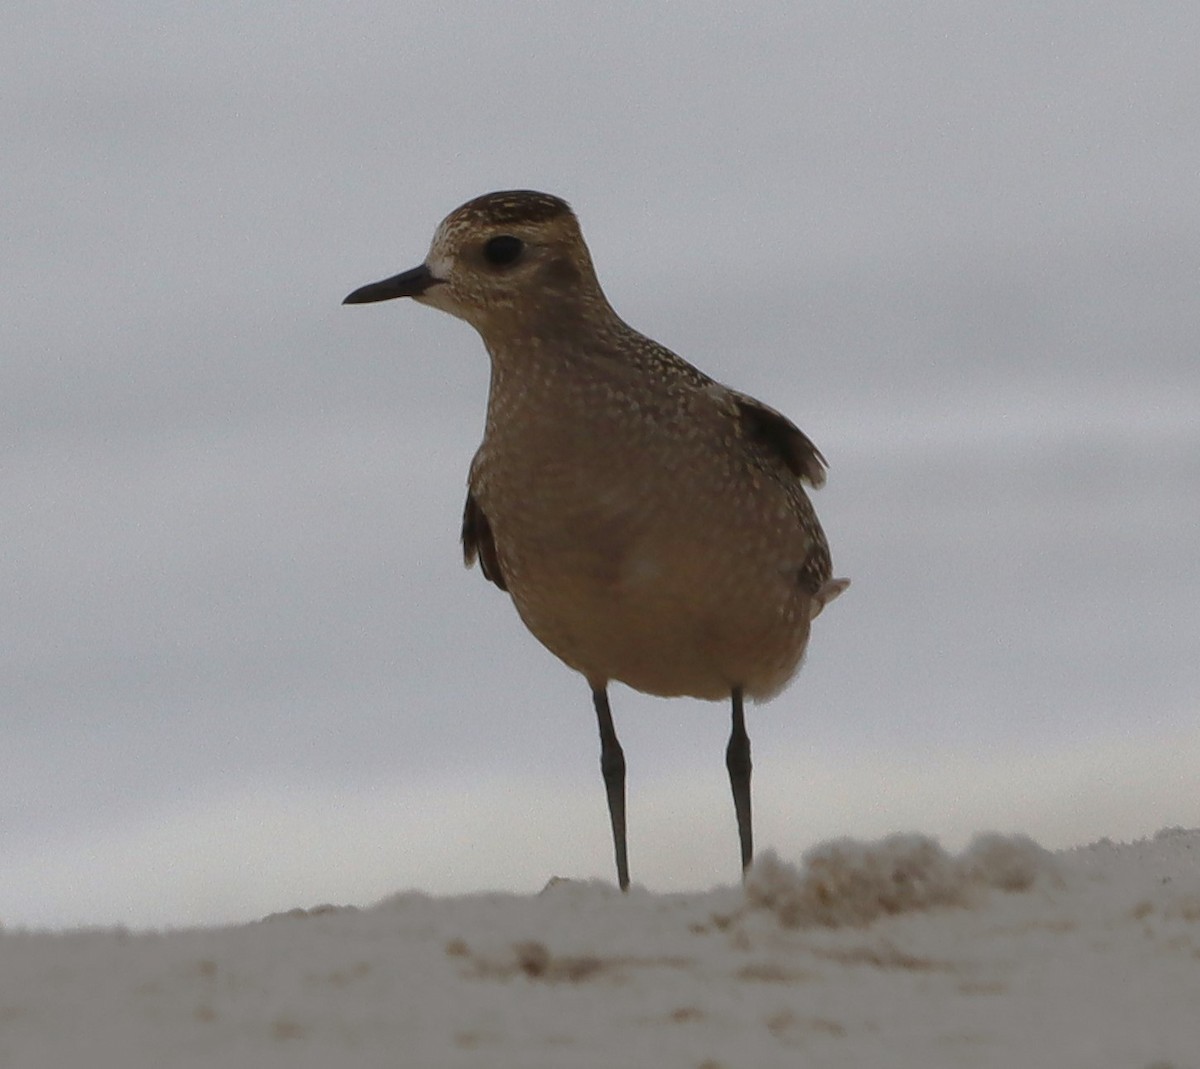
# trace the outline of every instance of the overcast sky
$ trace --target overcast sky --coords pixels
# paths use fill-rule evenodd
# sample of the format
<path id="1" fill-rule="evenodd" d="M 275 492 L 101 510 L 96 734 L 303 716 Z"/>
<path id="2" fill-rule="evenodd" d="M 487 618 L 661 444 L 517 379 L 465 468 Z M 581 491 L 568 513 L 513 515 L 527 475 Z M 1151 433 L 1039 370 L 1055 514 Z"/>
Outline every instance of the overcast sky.
<path id="1" fill-rule="evenodd" d="M 503 187 L 547 189 L 575 205 L 609 297 L 623 317 L 717 377 L 788 412 L 830 459 L 829 483 L 815 498 L 848 592 L 817 621 L 806 667 L 782 697 L 750 711 L 758 843 L 792 856 L 822 838 L 916 828 L 955 843 L 976 829 L 1022 830 L 1052 846 L 1200 821 L 1200 13 L 1193 4 L 1013 3 L 665 5 L 369 3 L 145 4 L 78 1 L 14 8 L 0 38 L 0 185 L 5 203 L 0 322 L 0 924 L 179 924 L 237 919 L 326 900 L 364 904 L 396 890 L 538 889 L 551 875 L 614 877 L 588 688 L 525 633 L 506 597 L 462 565 L 457 539 L 467 466 L 481 436 L 488 370 L 481 342 L 465 324 L 407 302 L 344 309 L 350 289 L 419 263 L 438 220 L 468 197 Z M 736 880 L 736 832 L 724 766 L 725 706 L 646 698 L 616 686 L 611 697 L 628 764 L 632 878 L 659 890 Z"/>

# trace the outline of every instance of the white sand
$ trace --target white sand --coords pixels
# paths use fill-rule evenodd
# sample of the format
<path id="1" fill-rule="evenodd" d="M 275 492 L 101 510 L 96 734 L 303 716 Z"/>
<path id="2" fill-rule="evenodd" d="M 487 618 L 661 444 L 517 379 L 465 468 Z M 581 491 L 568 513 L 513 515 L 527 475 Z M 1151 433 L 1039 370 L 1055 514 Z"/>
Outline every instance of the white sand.
<path id="1" fill-rule="evenodd" d="M 1102 842 L 1053 856 L 1022 837 L 982 837 L 956 857 L 921 836 L 823 844 L 798 868 L 764 853 L 746 886 L 687 895 L 621 894 L 605 884 L 556 881 L 535 897 L 495 894 L 450 898 L 404 893 L 369 909 L 323 907 L 237 927 L 135 934 L 118 930 L 0 935 L 0 1065 L 5 1069 L 237 1067 L 480 1067 L 514 1069 L 827 1066 L 1184 1069 L 1200 1066 L 1200 831 L 1171 830 L 1132 844 Z"/>

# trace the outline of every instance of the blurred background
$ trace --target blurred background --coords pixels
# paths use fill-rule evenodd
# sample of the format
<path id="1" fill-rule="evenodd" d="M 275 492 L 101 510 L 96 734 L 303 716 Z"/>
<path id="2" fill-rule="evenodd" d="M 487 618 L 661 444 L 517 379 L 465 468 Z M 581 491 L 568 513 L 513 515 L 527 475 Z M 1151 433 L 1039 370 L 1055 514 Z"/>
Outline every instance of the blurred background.
<path id="1" fill-rule="evenodd" d="M 0 181 L 5 209 L 0 320 L 0 922 L 6 926 L 211 924 L 324 901 L 366 904 L 394 891 L 538 890 L 551 875 L 612 879 L 611 848 L 588 688 L 525 633 L 506 597 L 461 565 L 458 530 L 468 464 L 481 436 L 489 369 L 480 341 L 465 324 L 407 302 L 343 309 L 349 290 L 420 262 L 439 219 L 486 190 L 527 186 L 560 194 L 576 206 L 608 296 L 624 318 L 715 376 L 784 410 L 820 445 L 832 468 L 816 503 L 850 592 L 818 620 L 804 671 L 778 700 L 750 710 L 758 842 L 790 859 L 824 838 L 920 829 L 958 846 L 975 830 L 1023 831 L 1052 847 L 1200 822 L 1200 567 L 1200 14 L 1193 6 L 1091 3 L 729 4 L 63 3 L 12 10 L 0 46 Z M 612 703 L 629 764 L 630 856 L 634 881 L 662 891 L 736 881 L 736 832 L 724 766 L 725 706 L 646 698 L 616 686 Z"/>

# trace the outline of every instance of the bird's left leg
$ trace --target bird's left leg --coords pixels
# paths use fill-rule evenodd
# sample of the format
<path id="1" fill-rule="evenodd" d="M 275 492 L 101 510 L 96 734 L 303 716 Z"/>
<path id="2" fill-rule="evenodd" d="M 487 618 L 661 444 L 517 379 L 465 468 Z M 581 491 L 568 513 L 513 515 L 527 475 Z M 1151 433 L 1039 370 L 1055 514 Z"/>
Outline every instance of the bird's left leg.
<path id="1" fill-rule="evenodd" d="M 593 688 L 593 703 L 597 714 L 601 744 L 601 765 L 610 816 L 619 886 L 622 891 L 628 891 L 629 881 L 626 839 L 625 795 L 625 763 L 624 754 L 616 735 L 605 686 Z"/>

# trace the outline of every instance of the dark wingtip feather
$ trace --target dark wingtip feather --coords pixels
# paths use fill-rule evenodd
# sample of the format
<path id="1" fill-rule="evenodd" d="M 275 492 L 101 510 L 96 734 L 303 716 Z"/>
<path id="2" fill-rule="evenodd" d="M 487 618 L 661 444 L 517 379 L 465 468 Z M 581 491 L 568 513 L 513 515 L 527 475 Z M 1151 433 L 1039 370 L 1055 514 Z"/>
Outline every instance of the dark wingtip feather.
<path id="1" fill-rule="evenodd" d="M 775 409 L 745 395 L 736 395 L 735 399 L 743 427 L 749 436 L 771 449 L 798 478 L 815 488 L 824 486 L 827 463 L 815 444 L 786 417 Z"/>
<path id="2" fill-rule="evenodd" d="M 468 492 L 464 508 L 461 537 L 465 564 L 470 568 L 478 558 L 484 578 L 495 584 L 503 591 L 507 591 L 508 587 L 501 570 L 490 524 L 472 494 Z"/>

